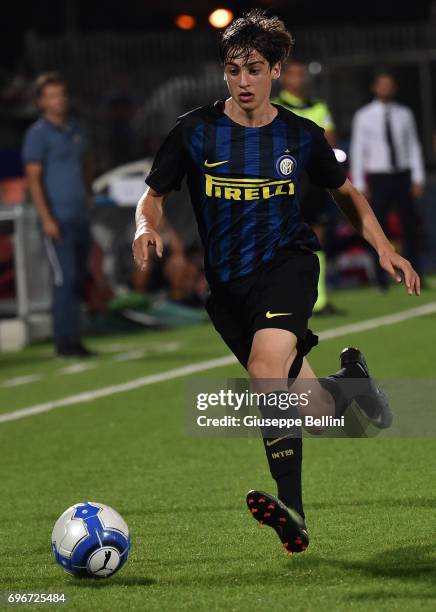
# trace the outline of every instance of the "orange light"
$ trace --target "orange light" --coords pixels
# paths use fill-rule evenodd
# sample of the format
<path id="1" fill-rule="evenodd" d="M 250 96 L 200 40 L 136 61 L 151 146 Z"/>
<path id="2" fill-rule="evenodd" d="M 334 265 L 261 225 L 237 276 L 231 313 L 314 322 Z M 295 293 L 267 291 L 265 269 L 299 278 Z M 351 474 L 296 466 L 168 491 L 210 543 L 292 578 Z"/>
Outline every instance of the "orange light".
<path id="1" fill-rule="evenodd" d="M 193 29 L 196 25 L 196 20 L 192 15 L 184 14 L 179 14 L 175 19 L 175 23 L 180 29 L 187 30 Z"/>
<path id="2" fill-rule="evenodd" d="M 232 10 L 222 8 L 218 8 L 212 12 L 209 16 L 209 23 L 214 27 L 219 29 L 228 26 L 232 20 L 234 16 Z"/>

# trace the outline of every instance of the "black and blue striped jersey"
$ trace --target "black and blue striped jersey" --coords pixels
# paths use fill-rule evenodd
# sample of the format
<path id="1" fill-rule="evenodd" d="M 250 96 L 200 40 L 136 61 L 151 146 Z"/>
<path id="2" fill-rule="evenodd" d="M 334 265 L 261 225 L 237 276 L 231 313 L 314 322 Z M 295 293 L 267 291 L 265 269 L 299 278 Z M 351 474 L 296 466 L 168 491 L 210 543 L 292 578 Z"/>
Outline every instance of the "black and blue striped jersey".
<path id="1" fill-rule="evenodd" d="M 224 113 L 224 99 L 194 110 L 180 117 L 159 150 L 146 180 L 147 185 L 162 194 L 180 188 L 182 179 L 186 176 L 204 250 L 206 275 L 210 281 L 224 282 L 252 273 L 263 263 L 271 260 L 278 249 L 287 245 L 297 249 L 317 249 L 317 241 L 311 229 L 301 221 L 299 207 L 300 180 L 305 171 L 312 183 L 319 187 L 336 189 L 347 180 L 324 136 L 324 131 L 311 121 L 300 117 L 277 105 L 278 113 L 272 122 L 259 128 L 242 126 L 231 119 Z"/>

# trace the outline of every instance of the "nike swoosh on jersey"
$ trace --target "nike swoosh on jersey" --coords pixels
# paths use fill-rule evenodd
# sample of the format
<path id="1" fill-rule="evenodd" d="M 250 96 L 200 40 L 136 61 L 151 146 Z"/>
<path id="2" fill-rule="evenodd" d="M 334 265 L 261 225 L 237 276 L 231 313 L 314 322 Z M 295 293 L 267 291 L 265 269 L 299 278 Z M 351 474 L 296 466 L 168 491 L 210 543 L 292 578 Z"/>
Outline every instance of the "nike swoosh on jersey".
<path id="1" fill-rule="evenodd" d="M 204 165 L 209 168 L 211 167 L 215 167 L 223 164 L 228 163 L 228 160 L 216 162 L 209 162 L 206 160 L 205 159 Z"/>
<path id="2" fill-rule="evenodd" d="M 267 319 L 279 316 L 289 316 L 293 314 L 294 313 L 287 312 L 289 313 L 271 313 L 269 310 L 265 315 Z"/>
<path id="3" fill-rule="evenodd" d="M 280 441 L 288 438 L 292 436 L 284 436 L 276 439 L 270 440 L 266 440 L 266 446 L 272 446 L 279 442 Z"/>

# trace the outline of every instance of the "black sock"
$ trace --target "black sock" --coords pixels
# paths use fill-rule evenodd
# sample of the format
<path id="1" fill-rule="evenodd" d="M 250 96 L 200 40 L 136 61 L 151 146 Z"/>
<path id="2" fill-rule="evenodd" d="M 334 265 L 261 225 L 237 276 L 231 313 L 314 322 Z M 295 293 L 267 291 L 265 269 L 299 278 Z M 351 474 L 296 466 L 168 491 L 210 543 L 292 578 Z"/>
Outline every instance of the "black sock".
<path id="1" fill-rule="evenodd" d="M 274 431 L 263 429 L 263 441 L 271 474 L 277 484 L 279 499 L 286 505 L 294 509 L 304 518 L 302 495 L 302 434 L 301 427 L 296 426 L 291 429 L 280 430 L 276 428 Z M 275 408 L 268 403 L 260 409 L 263 417 L 268 418 L 280 417 L 285 418 L 298 418 L 299 414 L 297 408 L 291 407 L 284 411 Z M 287 391 L 278 391 L 267 394 L 267 397 L 276 396 Z"/>
<path id="2" fill-rule="evenodd" d="M 294 509 L 304 518 L 302 495 L 302 438 L 286 438 L 277 442 L 273 439 L 264 439 L 264 444 L 271 474 L 276 482 L 278 491 L 278 497 L 285 505 Z"/>

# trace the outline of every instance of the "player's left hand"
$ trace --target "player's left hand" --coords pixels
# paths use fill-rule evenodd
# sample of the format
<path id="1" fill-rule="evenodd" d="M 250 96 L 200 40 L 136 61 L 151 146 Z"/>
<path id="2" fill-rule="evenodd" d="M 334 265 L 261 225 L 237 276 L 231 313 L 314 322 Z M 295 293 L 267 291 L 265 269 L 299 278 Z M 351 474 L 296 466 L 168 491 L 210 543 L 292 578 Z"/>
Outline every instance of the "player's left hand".
<path id="1" fill-rule="evenodd" d="M 380 254 L 379 260 L 381 267 L 390 274 L 390 276 L 398 282 L 402 282 L 402 276 L 403 274 L 405 284 L 409 295 L 413 295 L 413 293 L 420 296 L 420 278 L 408 260 L 407 260 L 394 251 Z"/>

